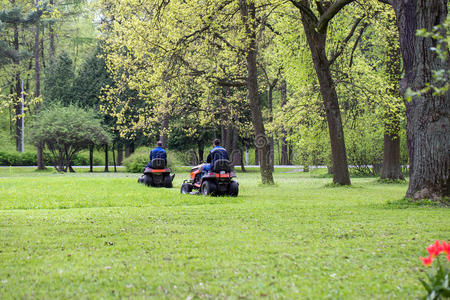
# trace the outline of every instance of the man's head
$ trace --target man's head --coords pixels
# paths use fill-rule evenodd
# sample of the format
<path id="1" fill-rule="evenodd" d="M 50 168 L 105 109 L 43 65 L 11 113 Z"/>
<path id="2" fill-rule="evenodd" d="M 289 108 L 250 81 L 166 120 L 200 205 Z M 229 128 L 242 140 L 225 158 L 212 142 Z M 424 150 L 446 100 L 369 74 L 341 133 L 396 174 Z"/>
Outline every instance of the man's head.
<path id="1" fill-rule="evenodd" d="M 162 147 L 163 145 L 164 144 L 160 141 L 159 141 L 155 144 L 159 147 Z"/>
<path id="2" fill-rule="evenodd" d="M 216 146 L 219 146 L 220 144 L 220 140 L 219 139 L 215 139 L 213 143 L 215 147 Z"/>

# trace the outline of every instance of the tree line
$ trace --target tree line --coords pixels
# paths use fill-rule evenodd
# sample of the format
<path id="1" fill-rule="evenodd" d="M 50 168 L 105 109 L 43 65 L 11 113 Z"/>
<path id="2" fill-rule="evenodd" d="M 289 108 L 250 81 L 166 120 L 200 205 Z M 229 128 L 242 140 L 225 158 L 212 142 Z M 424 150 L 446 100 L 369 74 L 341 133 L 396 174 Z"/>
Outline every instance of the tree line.
<path id="1" fill-rule="evenodd" d="M 361 2 L 349 0 L 324 1 L 290 0 L 265 1 L 261 0 L 175 1 L 129 1 L 101 0 L 88 10 L 98 22 L 99 38 L 92 60 L 80 67 L 67 101 L 101 111 L 116 140 L 132 140 L 141 137 L 160 138 L 164 144 L 177 149 L 197 148 L 197 157 L 201 160 L 204 148 L 212 136 L 220 136 L 228 149 L 236 155 L 235 161 L 242 165 L 244 148 L 255 147 L 263 183 L 272 184 L 275 147 L 280 153 L 280 163 L 290 163 L 294 150 L 306 164 L 317 162 L 329 165 L 335 184 L 350 185 L 349 163 L 355 155 L 355 149 L 383 147 L 381 177 L 393 180 L 404 178 L 401 169 L 402 137 L 406 140 L 409 162 L 410 181 L 406 197 L 411 198 L 432 198 L 445 197 L 449 195 L 448 116 L 448 45 L 445 38 L 448 26 L 447 1 L 441 0 L 426 1 L 368 0 Z M 10 92 L 17 112 L 20 92 L 17 87 L 19 48 L 15 47 L 15 28 L 34 27 L 34 57 L 27 60 L 34 61 L 34 81 L 36 102 L 28 105 L 33 112 L 39 109 L 40 79 L 39 59 L 46 48 L 54 56 L 54 34 L 59 15 L 71 10 L 54 9 L 55 3 L 23 2 L 20 18 L 0 28 L 11 36 L 0 44 L 1 53 L 10 53 L 9 59 L 2 60 L 15 75 L 9 80 Z M 15 1 L 3 1 L 10 6 L 0 14 L 0 19 L 5 25 L 14 9 Z M 57 98 L 50 83 L 44 85 L 43 103 Z M 54 83 L 66 77 L 53 70 L 44 76 Z M 104 79 L 88 96 L 86 86 L 99 76 Z M 20 137 L 18 124 L 22 114 L 16 113 L 16 136 Z M 60 82 L 52 87 L 68 91 Z M 47 48 L 41 37 L 48 34 Z"/>

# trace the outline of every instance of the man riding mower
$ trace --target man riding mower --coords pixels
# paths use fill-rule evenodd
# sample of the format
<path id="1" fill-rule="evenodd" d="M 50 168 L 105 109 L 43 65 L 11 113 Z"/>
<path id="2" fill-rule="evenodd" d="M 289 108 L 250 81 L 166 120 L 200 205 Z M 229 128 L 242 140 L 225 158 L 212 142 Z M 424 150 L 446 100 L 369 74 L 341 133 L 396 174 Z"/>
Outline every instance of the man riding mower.
<path id="1" fill-rule="evenodd" d="M 207 158 L 207 164 L 203 164 L 192 168 L 190 175 L 190 179 L 184 181 L 181 187 L 181 193 L 184 194 L 192 193 L 192 190 L 199 190 L 202 195 L 221 195 L 238 196 L 239 187 L 237 181 L 232 180 L 232 178 L 236 177 L 235 172 L 232 171 L 232 167 L 225 149 L 220 146 L 220 142 L 217 138 L 214 142 L 214 147 L 210 152 Z"/>
<path id="2" fill-rule="evenodd" d="M 161 187 L 172 188 L 172 182 L 176 174 L 171 175 L 170 172 L 171 172 L 170 168 L 167 168 L 167 157 L 166 152 L 162 147 L 162 141 L 157 141 L 157 147 L 152 150 L 149 155 L 150 161 L 144 169 L 144 173 L 138 180 L 139 183 L 142 183 L 148 186 Z"/>

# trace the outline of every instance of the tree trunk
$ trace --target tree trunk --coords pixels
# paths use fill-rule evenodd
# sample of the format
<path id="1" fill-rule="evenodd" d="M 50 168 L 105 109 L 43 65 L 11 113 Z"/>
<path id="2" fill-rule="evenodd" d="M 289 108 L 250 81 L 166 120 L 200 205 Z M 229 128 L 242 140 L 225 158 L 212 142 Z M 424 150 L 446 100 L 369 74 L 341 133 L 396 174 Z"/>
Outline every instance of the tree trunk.
<path id="1" fill-rule="evenodd" d="M 269 117 L 269 123 L 272 124 L 273 120 L 273 90 L 276 84 L 277 80 L 276 80 L 271 84 L 269 83 L 268 99 Z M 270 164 L 272 169 L 272 173 L 274 170 L 274 161 L 275 163 L 274 154 L 274 139 L 272 133 L 269 137 L 269 154 Z"/>
<path id="2" fill-rule="evenodd" d="M 108 152 L 109 148 L 108 145 L 105 145 L 105 163 L 104 172 L 109 172 L 109 159 Z"/>
<path id="3" fill-rule="evenodd" d="M 384 134 L 384 155 L 382 171 L 380 179 L 388 179 L 392 180 L 399 179 L 404 179 L 401 171 L 400 160 L 400 139 L 398 135 Z"/>
<path id="4" fill-rule="evenodd" d="M 204 145 L 202 141 L 201 143 L 200 139 L 197 143 L 198 151 L 198 157 L 199 163 L 203 162 L 204 154 Z"/>
<path id="5" fill-rule="evenodd" d="M 53 65 L 55 57 L 55 38 L 54 25 L 54 21 L 51 20 L 49 23 L 49 42 L 50 46 L 49 47 L 49 51 L 50 65 Z M 50 0 L 49 2 L 50 4 L 50 8 L 53 9 L 54 0 Z"/>
<path id="6" fill-rule="evenodd" d="M 22 149 L 21 145 L 22 137 L 22 120 L 21 113 L 22 115 L 21 108 L 21 95 L 22 97 L 21 88 L 21 82 L 20 61 L 19 56 L 16 56 L 13 61 L 15 66 L 15 88 L 16 100 L 14 103 L 15 117 L 16 127 L 15 125 L 16 150 L 20 153 Z M 15 51 L 18 53 L 19 51 L 19 28 L 17 24 L 14 24 L 14 38 L 13 42 Z"/>
<path id="7" fill-rule="evenodd" d="M 396 108 L 395 103 L 389 103 L 386 108 L 387 112 L 385 116 L 384 132 L 384 156 L 382 169 L 380 178 L 392 180 L 404 179 L 401 171 L 400 160 L 400 140 L 398 134 L 400 130 L 400 112 Z M 387 91 L 396 98 L 400 97 L 399 90 L 399 84 L 401 77 L 401 69 L 400 50 L 398 42 L 398 34 L 388 34 L 386 37 L 387 41 L 386 58 L 386 73 L 388 80 L 392 87 Z M 386 24 L 386 29 L 389 29 L 390 27 L 395 25 L 395 18 L 389 18 Z"/>
<path id="8" fill-rule="evenodd" d="M 167 141 L 169 125 L 169 119 L 167 114 L 165 113 L 163 117 L 163 119 L 161 125 L 160 141 L 162 142 L 164 149 L 167 145 Z"/>
<path id="9" fill-rule="evenodd" d="M 92 146 L 89 146 L 89 172 L 93 172 L 93 159 L 94 145 L 90 145 Z"/>
<path id="10" fill-rule="evenodd" d="M 239 149 L 240 153 L 240 160 L 241 170 L 242 172 L 246 172 L 244 160 L 243 150 L 241 149 Z"/>
<path id="11" fill-rule="evenodd" d="M 449 90 L 444 95 L 440 96 L 427 92 L 413 98 L 410 102 L 405 100 L 407 120 L 407 134 L 408 150 L 410 158 L 410 178 L 408 190 L 406 194 L 407 198 L 419 199 L 428 198 L 432 199 L 450 196 L 450 157 L 449 153 L 450 143 L 448 136 L 450 129 L 450 109 Z M 431 48 L 436 47 L 436 42 L 430 38 L 424 38 L 416 35 L 416 30 L 423 28 L 430 32 L 434 26 L 444 23 L 447 15 L 447 0 L 394 0 L 393 4 L 397 19 L 404 70 L 404 77 L 401 82 L 401 92 L 405 92 L 407 88 L 417 91 L 423 88 L 426 83 L 430 83 L 433 70 L 450 70 L 450 58 L 447 54 L 446 60 L 441 60 Z M 444 38 L 449 33 L 443 32 Z"/>
<path id="12" fill-rule="evenodd" d="M 114 168 L 114 172 L 117 172 L 116 160 L 115 153 L 114 148 L 115 150 L 115 146 L 113 143 L 112 152 L 113 164 Z"/>
<path id="13" fill-rule="evenodd" d="M 286 130 L 283 125 L 282 128 L 282 132 L 280 140 L 281 142 L 281 157 L 280 164 L 283 165 L 288 165 L 289 161 L 288 146 L 286 138 Z M 281 108 L 283 108 L 287 101 L 287 87 L 286 80 L 283 79 L 280 84 L 281 104 Z"/>
<path id="14" fill-rule="evenodd" d="M 255 135 L 255 144 L 259 153 L 261 178 L 263 184 L 273 184 L 274 182 L 272 168 L 269 157 L 270 147 L 265 131 L 262 115 L 261 108 L 258 97 L 257 66 L 257 58 L 256 27 L 256 14 L 255 3 L 251 1 L 239 0 L 241 16 L 245 27 L 247 43 L 246 56 L 248 74 L 247 75 L 247 84 L 252 123 Z"/>
<path id="15" fill-rule="evenodd" d="M 347 162 L 343 128 L 337 94 L 332 78 L 330 70 L 330 65 L 325 51 L 326 33 L 317 32 L 309 18 L 302 11 L 302 22 L 311 52 L 315 70 L 318 78 L 321 93 L 327 118 L 331 147 L 333 166 L 333 182 L 337 184 L 346 185 L 351 184 L 350 180 Z"/>
<path id="16" fill-rule="evenodd" d="M 41 84 L 40 75 L 41 70 L 40 59 L 40 49 L 41 51 L 40 42 L 40 22 L 38 21 L 35 26 L 35 39 L 34 50 L 35 72 L 35 91 L 34 95 L 36 98 L 40 96 L 40 82 Z M 43 145 L 39 143 L 36 148 L 37 148 L 37 170 L 44 170 L 45 168 L 43 161 Z M 40 105 L 37 104 L 35 109 L 37 113 Z M 37 0 L 36 1 L 36 5 L 39 4 Z"/>
<path id="17" fill-rule="evenodd" d="M 118 143 L 117 148 L 117 163 L 120 167 L 122 165 L 123 159 L 123 145 L 120 143 Z"/>

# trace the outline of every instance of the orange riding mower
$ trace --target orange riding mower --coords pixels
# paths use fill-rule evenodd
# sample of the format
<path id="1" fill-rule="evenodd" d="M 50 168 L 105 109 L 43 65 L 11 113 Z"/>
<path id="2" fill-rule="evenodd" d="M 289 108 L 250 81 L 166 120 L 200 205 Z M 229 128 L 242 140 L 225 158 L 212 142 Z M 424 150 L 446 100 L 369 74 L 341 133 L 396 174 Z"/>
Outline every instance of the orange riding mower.
<path id="1" fill-rule="evenodd" d="M 204 171 L 205 163 L 192 168 L 190 174 L 190 179 L 184 181 L 181 187 L 181 194 L 198 194 L 216 196 L 231 196 L 235 197 L 238 196 L 239 188 L 238 182 L 232 179 L 236 177 L 236 175 L 232 168 L 231 164 L 229 160 L 222 159 L 216 161 L 210 171 Z"/>

